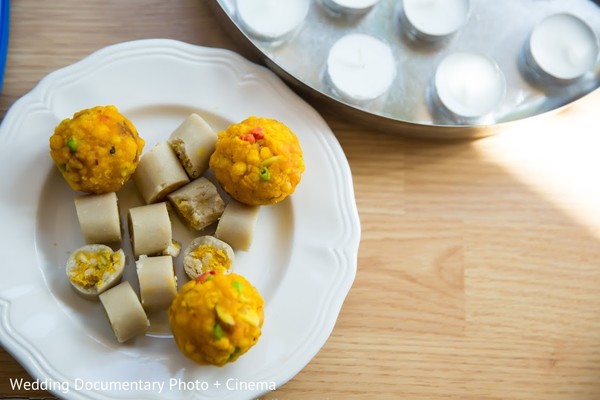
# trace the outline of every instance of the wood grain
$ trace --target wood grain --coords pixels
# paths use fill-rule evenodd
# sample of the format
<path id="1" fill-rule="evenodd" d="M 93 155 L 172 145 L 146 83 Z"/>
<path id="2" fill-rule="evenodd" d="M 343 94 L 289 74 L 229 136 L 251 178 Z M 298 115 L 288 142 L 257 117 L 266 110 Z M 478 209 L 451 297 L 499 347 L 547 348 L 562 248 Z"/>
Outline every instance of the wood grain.
<path id="1" fill-rule="evenodd" d="M 599 179 L 600 93 L 596 92 L 563 111 L 513 125 L 500 135 L 472 141 L 433 141 L 409 139 L 396 132 L 379 132 L 354 123 L 315 103 L 337 136 L 350 162 L 362 228 L 357 277 L 329 340 L 309 365 L 288 383 L 263 399 L 362 399 L 369 398 L 427 400 L 592 400 L 600 398 L 600 189 Z M 251 58 L 219 25 L 204 0 L 157 1 L 78 0 L 39 1 L 13 0 L 9 54 L 3 93 L 0 97 L 1 115 L 50 71 L 72 63 L 109 44 L 141 38 L 166 37 L 201 45 L 231 49 Z M 0 350 L 0 397 L 52 397 L 43 391 L 14 391 L 9 385 L 10 378 L 32 379 L 9 354 Z"/>

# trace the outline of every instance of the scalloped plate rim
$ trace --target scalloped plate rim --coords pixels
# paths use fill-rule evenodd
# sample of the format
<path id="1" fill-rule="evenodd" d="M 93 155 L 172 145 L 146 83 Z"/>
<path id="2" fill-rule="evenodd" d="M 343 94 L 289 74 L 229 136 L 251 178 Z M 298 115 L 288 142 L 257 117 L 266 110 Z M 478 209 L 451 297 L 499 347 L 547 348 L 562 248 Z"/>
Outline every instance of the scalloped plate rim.
<path id="1" fill-rule="evenodd" d="M 322 328 L 319 334 L 313 334 L 315 341 L 309 349 L 303 348 L 292 354 L 297 363 L 286 362 L 279 370 L 271 373 L 278 387 L 293 378 L 315 356 L 331 334 L 343 303 L 352 285 L 356 274 L 358 245 L 360 238 L 360 224 L 353 191 L 352 178 L 347 160 L 335 136 L 327 126 L 318 113 L 287 87 L 271 72 L 265 68 L 252 63 L 230 50 L 203 47 L 169 39 L 143 39 L 111 45 L 96 51 L 77 62 L 52 72 L 42 79 L 30 92 L 19 99 L 11 106 L 0 126 L 0 143 L 15 140 L 15 130 L 27 115 L 27 111 L 38 110 L 43 111 L 48 97 L 52 98 L 52 93 L 47 92 L 58 80 L 67 78 L 70 73 L 88 69 L 93 72 L 103 68 L 96 62 L 114 58 L 119 59 L 128 57 L 127 52 L 137 49 L 153 49 L 159 57 L 167 49 L 173 49 L 197 59 L 201 59 L 210 53 L 229 60 L 242 71 L 251 71 L 271 86 L 279 95 L 296 102 L 301 109 L 314 123 L 323 143 L 329 147 L 330 166 L 335 172 L 338 182 L 336 204 L 343 208 L 346 230 L 329 245 L 328 251 L 337 259 L 344 274 L 340 279 L 335 292 L 328 297 L 328 309 L 320 314 Z M 0 343 L 37 379 L 44 379 L 53 376 L 62 379 L 60 371 L 48 372 L 52 365 L 43 354 L 37 354 L 26 348 L 26 340 L 13 330 L 11 323 L 10 309 L 13 301 L 17 302 L 21 297 L 10 299 L 6 289 L 0 283 L 0 310 L 2 310 L 0 329 L 4 334 L 0 339 Z M 69 398 L 107 398 L 101 393 L 82 393 L 70 390 L 68 394 Z M 256 392 L 248 393 L 244 392 L 239 394 L 257 396 Z M 230 394 L 231 398 L 237 398 L 238 393 Z M 59 396 L 66 394 L 50 390 Z M 7 232 L 0 232 L 0 237 Z M 4 177 L 0 175 L 0 183 Z M 0 205 L 0 212 L 4 206 Z"/>

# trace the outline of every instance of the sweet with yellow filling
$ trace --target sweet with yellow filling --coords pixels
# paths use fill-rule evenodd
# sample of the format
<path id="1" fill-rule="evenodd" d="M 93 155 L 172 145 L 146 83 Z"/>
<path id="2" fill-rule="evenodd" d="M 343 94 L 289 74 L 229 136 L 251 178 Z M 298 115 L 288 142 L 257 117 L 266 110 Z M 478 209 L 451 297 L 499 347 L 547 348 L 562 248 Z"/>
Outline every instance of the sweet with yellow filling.
<path id="1" fill-rule="evenodd" d="M 194 279 L 206 272 L 213 270 L 220 273 L 227 273 L 231 268 L 235 257 L 235 253 L 229 244 L 210 235 L 206 235 L 193 239 L 185 250 L 183 260 L 184 271 L 190 279 Z"/>
<path id="2" fill-rule="evenodd" d="M 123 275 L 125 263 L 125 255 L 123 250 L 113 251 L 109 246 L 98 244 L 89 244 L 79 248 L 72 253 L 67 261 L 66 272 L 72 286 L 78 294 L 88 299 L 96 299 L 100 294 L 119 283 Z"/>

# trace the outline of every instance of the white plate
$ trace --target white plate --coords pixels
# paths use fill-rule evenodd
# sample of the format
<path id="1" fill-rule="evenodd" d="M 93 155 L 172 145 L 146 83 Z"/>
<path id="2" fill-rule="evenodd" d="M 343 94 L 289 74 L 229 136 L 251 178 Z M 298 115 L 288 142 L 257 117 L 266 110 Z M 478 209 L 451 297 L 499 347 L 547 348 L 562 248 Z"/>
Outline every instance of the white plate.
<path id="1" fill-rule="evenodd" d="M 251 63 L 231 51 L 199 47 L 171 40 L 155 39 L 117 44 L 99 51 L 77 63 L 50 74 L 9 110 L 0 129 L 0 158 L 5 166 L 0 173 L 0 251 L 4 258 L 0 268 L 0 342 L 36 378 L 36 384 L 60 397 L 76 399 L 254 398 L 287 382 L 315 356 L 331 333 L 341 307 L 355 277 L 360 228 L 349 165 L 337 140 L 321 117 L 268 70 Z M 117 343 L 98 303 L 81 300 L 69 287 L 63 270 L 68 254 L 83 243 L 72 200 L 76 195 L 57 172 L 48 154 L 48 138 L 59 121 L 81 109 L 103 104 L 115 104 L 136 126 L 146 141 L 146 150 L 167 136 L 191 112 L 199 112 L 216 130 L 254 115 L 279 119 L 297 133 L 304 151 L 306 170 L 294 195 L 276 206 L 261 208 L 254 242 L 249 252 L 237 254 L 235 270 L 256 285 L 266 301 L 264 329 L 258 344 L 236 362 L 221 368 L 195 365 L 179 352 L 167 328 L 156 325 L 150 333 L 122 346 Z M 119 193 L 121 214 L 138 199 L 130 183 Z M 175 225 L 174 237 L 184 243 L 193 236 L 184 227 Z M 136 284 L 131 257 L 125 278 Z M 126 238 L 123 246 L 130 253 Z"/>

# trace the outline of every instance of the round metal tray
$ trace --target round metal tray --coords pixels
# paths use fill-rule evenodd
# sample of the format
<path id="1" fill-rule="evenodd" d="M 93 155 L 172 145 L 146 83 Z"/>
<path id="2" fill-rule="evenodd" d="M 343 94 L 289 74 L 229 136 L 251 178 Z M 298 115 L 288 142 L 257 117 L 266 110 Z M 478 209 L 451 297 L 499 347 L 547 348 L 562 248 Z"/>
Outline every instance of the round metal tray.
<path id="1" fill-rule="evenodd" d="M 549 16 L 564 13 L 576 16 L 593 30 L 597 39 L 600 35 L 600 8 L 597 1 L 585 0 L 540 0 L 498 2 L 493 0 L 471 0 L 470 11 L 467 21 L 459 30 L 444 39 L 434 41 L 415 35 L 407 20 L 401 0 L 380 0 L 367 12 L 355 14 L 335 12 L 321 0 L 310 1 L 307 13 L 297 28 L 284 37 L 267 39 L 249 29 L 239 14 L 236 0 L 209 0 L 210 4 L 223 25 L 234 38 L 250 48 L 257 57 L 292 87 L 356 121 L 369 127 L 423 137 L 455 138 L 484 136 L 495 133 L 508 124 L 556 110 L 600 88 L 600 57 L 596 57 L 595 65 L 586 73 L 577 79 L 568 81 L 541 78 L 528 61 L 528 41 L 534 27 Z M 505 95 L 492 114 L 481 120 L 469 120 L 449 118 L 447 113 L 439 112 L 439 102 L 431 102 L 431 89 L 437 66 L 449 54 L 466 51 L 477 53 L 494 60 L 502 72 L 506 83 Z M 338 95 L 327 77 L 327 59 L 330 48 L 340 38 L 351 33 L 363 33 L 377 38 L 389 46 L 398 62 L 395 80 L 386 93 L 373 101 L 359 102 Z"/>

